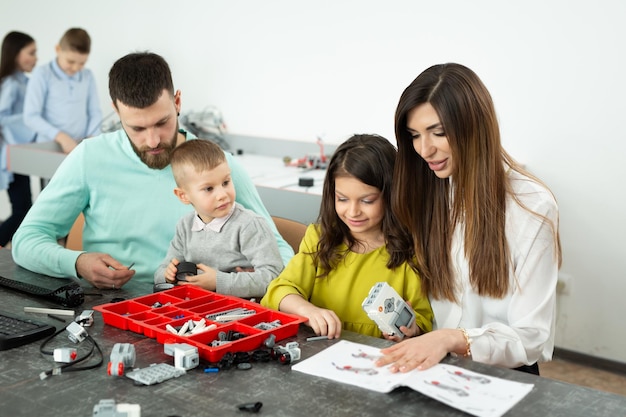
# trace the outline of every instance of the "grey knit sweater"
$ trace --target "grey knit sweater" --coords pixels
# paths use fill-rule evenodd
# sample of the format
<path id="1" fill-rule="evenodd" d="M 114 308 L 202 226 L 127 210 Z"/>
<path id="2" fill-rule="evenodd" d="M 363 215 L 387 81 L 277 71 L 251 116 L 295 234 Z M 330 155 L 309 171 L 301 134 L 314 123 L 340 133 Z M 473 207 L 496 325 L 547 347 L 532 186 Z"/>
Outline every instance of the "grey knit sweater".
<path id="1" fill-rule="evenodd" d="M 270 281 L 279 275 L 283 268 L 283 264 L 276 240 L 265 218 L 247 209 L 236 203 L 232 215 L 218 233 L 209 229 L 191 231 L 197 214 L 193 211 L 180 219 L 176 227 L 176 233 L 170 244 L 167 255 L 155 273 L 155 283 L 165 283 L 164 273 L 167 266 L 173 258 L 183 261 L 205 264 L 217 271 L 216 292 L 246 298 L 263 296 Z M 233 272 L 236 267 L 253 267 L 255 272 Z"/>

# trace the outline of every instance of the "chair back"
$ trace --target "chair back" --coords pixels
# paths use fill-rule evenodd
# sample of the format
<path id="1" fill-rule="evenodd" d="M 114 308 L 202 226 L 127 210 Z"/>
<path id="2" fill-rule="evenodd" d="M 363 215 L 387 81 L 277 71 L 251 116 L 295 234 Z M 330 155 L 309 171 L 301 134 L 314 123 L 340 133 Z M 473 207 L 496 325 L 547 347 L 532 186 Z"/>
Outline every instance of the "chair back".
<path id="1" fill-rule="evenodd" d="M 307 225 L 296 221 L 276 216 L 272 216 L 272 219 L 281 235 L 293 249 L 296 254 L 299 249 L 300 243 L 307 229 Z M 83 250 L 82 239 L 82 235 L 84 224 L 84 217 L 82 212 L 77 218 L 70 231 L 68 234 L 66 242 L 66 248 L 74 250 Z"/>
<path id="2" fill-rule="evenodd" d="M 294 253 L 298 253 L 299 249 L 300 243 L 305 234 L 307 227 L 305 224 L 292 220 L 281 217 L 275 216 L 271 216 L 278 230 L 281 235 L 293 249 Z"/>
<path id="3" fill-rule="evenodd" d="M 82 236 L 84 224 L 84 217 L 82 213 L 80 213 L 69 232 L 66 239 L 66 243 L 65 248 L 80 251 L 83 249 Z"/>

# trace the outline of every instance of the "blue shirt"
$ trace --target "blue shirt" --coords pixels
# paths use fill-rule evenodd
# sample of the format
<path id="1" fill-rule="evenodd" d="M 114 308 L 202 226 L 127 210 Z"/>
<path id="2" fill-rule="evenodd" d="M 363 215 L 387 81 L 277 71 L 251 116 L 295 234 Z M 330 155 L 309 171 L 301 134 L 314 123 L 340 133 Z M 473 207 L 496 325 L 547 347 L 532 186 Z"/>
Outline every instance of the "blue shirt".
<path id="1" fill-rule="evenodd" d="M 24 122 L 37 133 L 36 142 L 52 142 L 59 132 L 64 132 L 74 139 L 79 140 L 96 135 L 100 132 L 102 117 L 97 91 L 96 83 L 92 73 L 89 69 L 84 69 L 71 76 L 64 73 L 58 65 L 55 59 L 46 65 L 40 66 L 33 71 L 26 93 L 24 108 Z"/>
<path id="2" fill-rule="evenodd" d="M 170 165 L 160 170 L 150 168 L 140 161 L 124 131 L 120 129 L 81 142 L 63 161 L 48 184 L 39 195 L 12 239 L 12 253 L 16 263 L 30 270 L 56 277 L 76 277 L 75 262 L 81 252 L 66 249 L 57 244 L 57 240 L 67 235 L 80 211 L 84 214 L 83 247 L 85 251 L 107 253 L 126 266 L 133 263 L 136 273 L 132 280 L 148 284 L 146 290 L 152 291 L 154 273 L 165 256 L 180 218 L 194 208 L 190 205 L 183 205 L 174 194 L 175 183 Z M 245 170 L 231 154 L 226 154 L 236 192 L 236 201 L 245 207 L 265 217 L 277 240 L 281 256 L 286 264 L 294 252 L 280 235 L 265 208 L 251 179 Z"/>
<path id="3" fill-rule="evenodd" d="M 23 120 L 23 111 L 25 94 L 28 81 L 29 80 L 25 73 L 18 71 L 13 74 L 4 78 L 0 87 L 0 120 L 1 136 L 5 140 L 1 143 L 0 158 L 0 189 L 5 189 L 12 180 L 12 175 L 7 172 L 7 145 L 28 143 L 34 140 L 35 134 L 31 129 L 27 128 Z"/>

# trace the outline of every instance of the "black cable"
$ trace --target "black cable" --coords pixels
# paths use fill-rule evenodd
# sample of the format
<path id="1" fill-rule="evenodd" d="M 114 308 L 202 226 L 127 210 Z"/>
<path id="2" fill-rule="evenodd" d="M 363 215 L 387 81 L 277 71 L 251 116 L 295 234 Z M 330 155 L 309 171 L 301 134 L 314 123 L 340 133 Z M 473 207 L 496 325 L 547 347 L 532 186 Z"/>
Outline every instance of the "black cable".
<path id="1" fill-rule="evenodd" d="M 50 336 L 44 340 L 40 346 L 40 352 L 45 355 L 53 355 L 53 351 L 45 351 L 44 348 L 48 343 L 58 335 L 64 331 L 66 330 L 65 326 Z"/>
<path id="2" fill-rule="evenodd" d="M 99 352 L 100 359 L 97 363 L 86 366 L 80 367 L 76 367 L 66 370 L 66 372 L 70 372 L 86 370 L 98 368 L 103 364 L 104 358 L 103 352 L 95 340 L 91 336 L 87 336 L 87 340 L 89 340 L 92 344 L 92 348 L 89 354 L 86 358 L 91 356 L 93 352 L 94 348 Z M 71 365 L 78 363 L 76 362 L 72 362 Z"/>
<path id="3" fill-rule="evenodd" d="M 99 367 L 103 364 L 104 358 L 103 352 L 97 342 L 88 334 L 85 339 L 91 343 L 91 348 L 87 354 L 75 360 L 56 367 L 48 371 L 44 371 L 40 374 L 40 378 L 44 379 L 52 375 L 56 375 L 65 372 L 72 372 L 93 369 Z M 40 352 L 45 355 L 53 355 L 55 351 L 48 351 L 44 349 L 49 342 L 62 332 L 67 328 L 63 328 L 45 339 L 40 346 Z M 92 356 L 95 348 L 99 352 L 100 360 L 96 363 L 91 365 L 80 367 L 74 366 L 88 359 Z"/>

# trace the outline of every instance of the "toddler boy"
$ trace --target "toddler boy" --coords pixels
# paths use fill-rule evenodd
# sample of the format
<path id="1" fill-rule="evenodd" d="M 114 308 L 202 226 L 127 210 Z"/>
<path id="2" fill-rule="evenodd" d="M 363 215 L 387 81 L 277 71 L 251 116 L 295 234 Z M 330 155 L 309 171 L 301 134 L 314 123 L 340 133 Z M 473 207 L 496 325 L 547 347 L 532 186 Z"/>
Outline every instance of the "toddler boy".
<path id="1" fill-rule="evenodd" d="M 195 210 L 182 218 L 177 224 L 175 236 L 171 242 L 166 257 L 155 273 L 155 283 L 176 282 L 177 265 L 183 261 L 196 263 L 200 274 L 185 277 L 187 282 L 208 290 L 244 298 L 261 297 L 265 294 L 268 284 L 284 269 L 276 239 L 265 218 L 247 209 L 235 202 L 235 190 L 224 152 L 218 145 L 208 140 L 197 139 L 186 141 L 174 149 L 171 158 L 171 167 L 177 186 L 173 192 L 183 204 L 191 204 Z"/>

